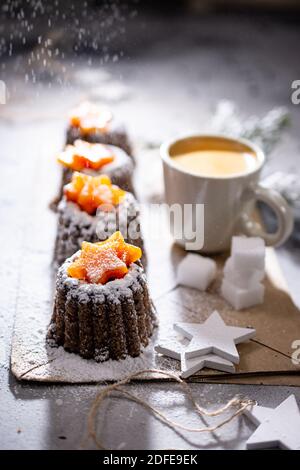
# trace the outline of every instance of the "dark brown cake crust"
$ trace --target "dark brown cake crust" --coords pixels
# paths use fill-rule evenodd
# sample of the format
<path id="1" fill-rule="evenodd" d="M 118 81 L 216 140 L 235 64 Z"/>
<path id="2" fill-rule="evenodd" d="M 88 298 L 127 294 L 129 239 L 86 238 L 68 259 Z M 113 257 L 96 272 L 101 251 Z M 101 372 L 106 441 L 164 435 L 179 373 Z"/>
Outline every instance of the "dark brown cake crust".
<path id="1" fill-rule="evenodd" d="M 140 229 L 140 216 L 139 205 L 132 194 L 127 193 L 123 202 L 116 208 L 117 214 L 114 212 L 100 212 L 94 216 L 88 214 L 79 207 L 76 203 L 70 202 L 63 198 L 59 204 L 57 209 L 58 213 L 58 226 L 54 254 L 54 266 L 58 267 L 69 257 L 79 250 L 83 241 L 91 242 L 92 243 L 105 240 L 117 230 L 121 231 L 126 241 L 140 247 L 143 253 L 141 261 L 145 269 L 147 262 L 142 235 Z M 137 237 L 135 237 L 135 228 L 137 232 Z"/>
<path id="2" fill-rule="evenodd" d="M 134 263 L 130 266 L 128 274 L 122 279 L 111 281 L 104 285 L 91 284 L 69 277 L 67 273 L 67 267 L 77 258 L 78 252 L 63 264 L 58 272 L 56 284 L 56 292 L 53 313 L 47 336 L 47 341 L 50 346 L 62 346 L 68 351 L 79 354 L 86 359 L 94 358 L 98 363 L 111 359 L 119 360 L 129 356 L 135 357 L 141 354 L 143 347 L 147 346 L 154 329 L 157 324 L 155 308 L 150 298 L 143 268 Z"/>
<path id="3" fill-rule="evenodd" d="M 78 127 L 69 126 L 66 133 L 66 144 L 73 144 L 76 139 L 81 139 L 91 143 L 98 143 L 107 144 L 111 145 L 116 146 L 122 149 L 133 159 L 132 152 L 132 146 L 130 142 L 126 131 L 124 127 L 117 124 L 111 123 L 111 129 L 105 132 L 100 132 L 100 131 L 89 133 L 82 133 Z"/>

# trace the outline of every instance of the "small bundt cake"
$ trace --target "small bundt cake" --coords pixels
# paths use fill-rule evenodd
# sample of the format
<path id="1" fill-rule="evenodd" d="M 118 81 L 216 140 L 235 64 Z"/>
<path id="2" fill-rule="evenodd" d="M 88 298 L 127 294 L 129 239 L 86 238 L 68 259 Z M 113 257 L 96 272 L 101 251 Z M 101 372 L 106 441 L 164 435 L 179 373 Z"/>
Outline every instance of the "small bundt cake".
<path id="1" fill-rule="evenodd" d="M 117 230 L 121 231 L 127 242 L 138 246 L 143 249 L 143 238 L 141 233 L 139 205 L 132 194 L 122 190 L 118 186 L 113 185 L 109 177 L 105 175 L 94 177 L 81 173 L 75 172 L 70 183 L 64 187 L 64 196 L 58 205 L 58 225 L 54 256 L 54 266 L 58 267 L 69 257 L 79 250 L 83 241 L 94 242 L 105 240 Z M 141 261 L 145 269 L 146 266 L 146 255 L 144 249 Z"/>
<path id="2" fill-rule="evenodd" d="M 132 158 L 132 148 L 126 131 L 123 125 L 119 123 L 114 119 L 110 109 L 105 106 L 98 106 L 89 102 L 83 102 L 78 106 L 69 112 L 69 124 L 67 129 L 66 142 L 68 144 L 73 144 L 78 138 L 93 143 L 101 143 L 116 146 L 122 149 Z"/>
<path id="3" fill-rule="evenodd" d="M 104 242 L 95 244 L 83 242 L 81 250 L 65 261 L 58 271 L 56 285 L 56 290 L 53 313 L 47 336 L 47 340 L 50 346 L 62 346 L 68 351 L 79 354 L 85 358 L 92 358 L 100 362 L 110 359 L 123 359 L 127 356 L 135 357 L 141 354 L 143 347 L 147 346 L 156 324 L 155 308 L 150 298 L 145 275 L 142 267 L 136 263 L 141 255 L 141 249 L 125 242 L 121 234 L 118 232 Z"/>

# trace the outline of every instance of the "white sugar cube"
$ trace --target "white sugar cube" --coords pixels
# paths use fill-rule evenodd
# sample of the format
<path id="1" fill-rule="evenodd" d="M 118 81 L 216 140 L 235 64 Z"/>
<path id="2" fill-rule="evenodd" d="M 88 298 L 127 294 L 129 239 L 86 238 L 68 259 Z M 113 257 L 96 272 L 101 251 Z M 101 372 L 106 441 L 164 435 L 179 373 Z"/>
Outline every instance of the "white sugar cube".
<path id="1" fill-rule="evenodd" d="M 223 279 L 221 287 L 221 293 L 224 299 L 228 301 L 236 310 L 240 310 L 246 308 L 263 303 L 264 295 L 264 287 L 260 282 L 247 289 L 243 289 L 233 284 L 227 280 Z"/>
<path id="2" fill-rule="evenodd" d="M 197 254 L 193 254 L 189 253 L 185 257 L 178 265 L 177 274 L 177 283 L 181 285 L 190 287 L 195 288 L 202 291 L 206 290 L 208 286 L 216 276 L 216 262 L 211 259 Z"/>
<path id="3" fill-rule="evenodd" d="M 258 270 L 256 269 L 248 269 L 247 266 L 243 269 L 235 269 L 232 256 L 226 260 L 224 268 L 224 275 L 226 280 L 235 285 L 243 289 L 250 288 L 255 285 L 259 282 L 263 280 L 265 274 L 263 269 Z"/>
<path id="4" fill-rule="evenodd" d="M 231 257 L 232 255 L 234 269 L 252 269 L 263 270 L 265 265 L 265 243 L 263 239 L 258 237 L 245 237 L 235 236 L 232 238 L 231 253 Z"/>

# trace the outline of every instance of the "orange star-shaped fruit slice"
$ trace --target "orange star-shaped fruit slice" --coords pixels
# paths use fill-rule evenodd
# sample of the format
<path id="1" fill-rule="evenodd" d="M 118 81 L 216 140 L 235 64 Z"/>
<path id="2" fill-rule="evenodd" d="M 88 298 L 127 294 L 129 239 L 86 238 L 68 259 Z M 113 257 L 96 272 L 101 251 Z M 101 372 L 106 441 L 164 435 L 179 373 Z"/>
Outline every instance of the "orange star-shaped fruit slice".
<path id="1" fill-rule="evenodd" d="M 91 215 L 95 214 L 98 208 L 106 211 L 113 210 L 113 208 L 122 202 L 126 194 L 126 192 L 121 189 L 116 185 L 112 185 L 110 178 L 105 175 L 100 175 L 95 177 L 77 172 L 74 172 L 72 176 L 71 182 L 64 187 L 64 193 L 67 199 L 68 200 L 76 203 L 85 211 Z"/>
<path id="2" fill-rule="evenodd" d="M 97 244 L 98 246 L 109 245 L 115 250 L 118 256 L 127 266 L 141 258 L 142 254 L 142 250 L 138 247 L 129 243 L 125 242 L 124 238 L 120 231 L 116 231 L 113 235 L 103 242 L 98 242 Z"/>
<path id="3" fill-rule="evenodd" d="M 75 108 L 69 113 L 69 121 L 71 126 L 80 128 L 82 134 L 87 134 L 99 131 L 102 132 L 107 132 L 108 128 L 113 116 L 109 108 L 105 106 L 98 106 L 92 103 L 85 101 Z"/>
<path id="4" fill-rule="evenodd" d="M 79 256 L 68 268 L 68 276 L 86 281 L 90 283 L 103 284 L 111 280 L 123 278 L 127 274 L 129 265 L 141 258 L 142 252 L 140 248 L 126 243 L 121 233 L 117 232 L 103 242 L 95 243 L 83 242 L 81 251 Z"/>
<path id="5" fill-rule="evenodd" d="M 60 164 L 75 171 L 80 171 L 84 169 L 100 170 L 103 166 L 114 161 L 115 157 L 110 147 L 103 144 L 94 144 L 80 140 L 76 140 L 73 145 L 67 145 L 64 151 L 58 155 L 57 159 Z"/>

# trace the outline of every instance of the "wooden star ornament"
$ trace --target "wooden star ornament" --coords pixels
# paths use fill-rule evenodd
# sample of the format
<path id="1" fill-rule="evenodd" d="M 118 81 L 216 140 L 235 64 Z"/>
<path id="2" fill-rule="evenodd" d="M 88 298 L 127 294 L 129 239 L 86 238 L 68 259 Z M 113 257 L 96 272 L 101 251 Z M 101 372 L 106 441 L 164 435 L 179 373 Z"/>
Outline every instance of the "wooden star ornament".
<path id="1" fill-rule="evenodd" d="M 204 323 L 174 323 L 174 329 L 185 337 L 191 341 L 185 350 L 185 358 L 190 359 L 212 353 L 236 364 L 239 364 L 239 356 L 236 345 L 253 337 L 256 333 L 254 329 L 231 326 L 226 325 L 219 313 L 215 310 L 207 319 Z"/>
<path id="2" fill-rule="evenodd" d="M 181 378 L 187 378 L 206 367 L 209 368 L 225 372 L 234 372 L 235 370 L 234 365 L 229 361 L 225 359 L 214 354 L 209 354 L 196 357 L 189 359 L 185 357 L 185 351 L 186 347 L 174 339 L 170 339 L 159 342 L 155 347 L 156 352 L 180 361 L 181 363 Z"/>
<path id="3" fill-rule="evenodd" d="M 300 450 L 300 412 L 294 395 L 291 395 L 274 409 L 255 405 L 250 409 L 245 411 L 246 416 L 258 427 L 247 441 L 246 443 L 247 449 L 258 449 L 277 448 L 293 450 Z"/>

